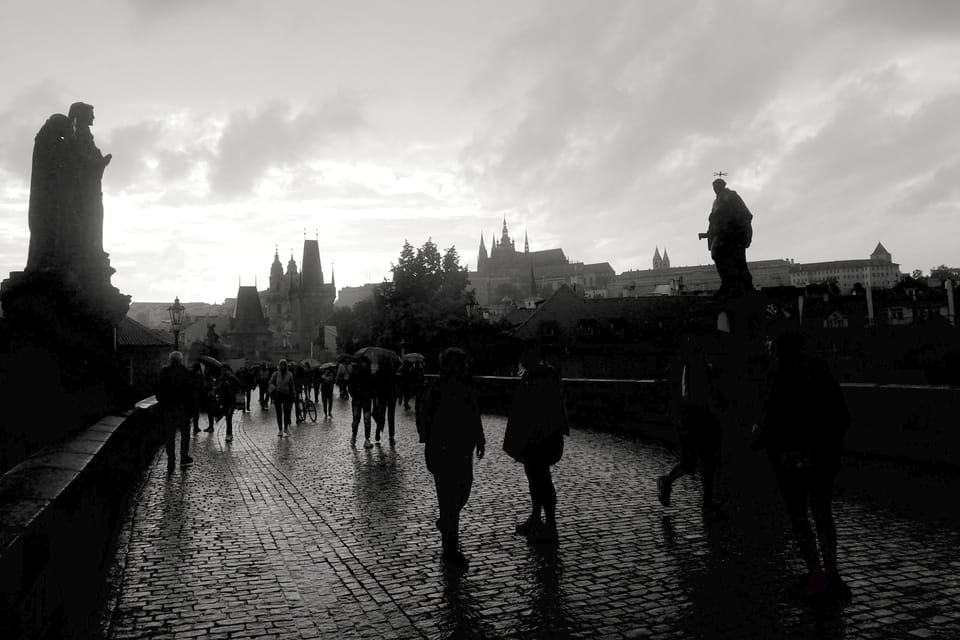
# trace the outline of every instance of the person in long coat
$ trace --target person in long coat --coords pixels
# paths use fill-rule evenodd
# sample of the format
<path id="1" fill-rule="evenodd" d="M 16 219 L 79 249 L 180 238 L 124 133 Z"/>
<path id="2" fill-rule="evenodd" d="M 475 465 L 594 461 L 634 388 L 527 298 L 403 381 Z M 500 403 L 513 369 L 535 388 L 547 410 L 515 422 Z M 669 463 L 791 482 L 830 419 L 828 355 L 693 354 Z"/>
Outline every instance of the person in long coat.
<path id="1" fill-rule="evenodd" d="M 832 505 L 834 479 L 840 468 L 843 438 L 849 426 L 849 414 L 840 386 L 827 370 L 825 363 L 804 354 L 804 337 L 796 331 L 779 336 L 775 344 L 777 362 L 757 442 L 765 444 L 796 539 L 808 571 L 795 591 L 796 596 L 814 598 L 824 596 L 848 599 L 851 592 L 839 575 L 837 563 L 837 537 Z M 816 528 L 815 538 L 808 516 L 808 506 Z"/>
<path id="2" fill-rule="evenodd" d="M 459 517 L 470 496 L 473 480 L 473 468 L 472 457 L 475 450 L 478 461 L 485 455 L 485 440 L 477 396 L 469 373 L 467 353 L 457 348 L 448 348 L 441 355 L 439 377 L 426 390 L 423 403 L 417 402 L 417 425 L 420 442 L 425 444 L 425 459 L 427 468 L 434 477 L 439 509 L 439 518 L 436 523 L 441 535 L 443 561 L 449 566 L 463 570 L 469 564 L 459 545 Z"/>
<path id="3" fill-rule="evenodd" d="M 523 372 L 509 413 L 503 447 L 504 451 L 513 459 L 523 464 L 528 483 L 531 501 L 531 512 L 527 520 L 516 526 L 516 533 L 527 536 L 531 542 L 554 543 L 558 541 L 556 518 L 557 497 L 550 468 L 562 458 L 564 447 L 564 436 L 570 433 L 563 399 L 559 374 L 551 365 L 542 360 L 542 352 L 537 344 L 527 343 L 521 355 Z M 541 522 L 541 512 L 545 518 Z"/>

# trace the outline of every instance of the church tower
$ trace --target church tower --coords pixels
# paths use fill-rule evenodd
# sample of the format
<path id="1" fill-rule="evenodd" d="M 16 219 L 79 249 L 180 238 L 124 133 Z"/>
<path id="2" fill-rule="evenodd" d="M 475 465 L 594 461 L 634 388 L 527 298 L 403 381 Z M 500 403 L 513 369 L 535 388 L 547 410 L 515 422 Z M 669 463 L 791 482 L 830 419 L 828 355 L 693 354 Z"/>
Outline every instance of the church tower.
<path id="1" fill-rule="evenodd" d="M 484 240 L 483 232 L 481 232 L 481 237 L 478 254 L 477 263 L 477 272 L 482 273 L 486 271 L 488 256 Z"/>
<path id="2" fill-rule="evenodd" d="M 278 250 L 275 246 L 275 253 L 274 260 L 271 266 L 269 281 L 269 291 L 276 293 L 280 291 L 283 274 L 283 267 L 278 254 Z"/>
<path id="3" fill-rule="evenodd" d="M 526 231 L 525 230 L 524 251 L 525 254 L 529 254 L 529 246 L 528 235 Z"/>
<path id="4" fill-rule="evenodd" d="M 670 261 L 667 252 L 666 248 L 665 248 L 662 259 L 662 268 L 667 269 L 671 268 L 670 267 Z"/>
<path id="5" fill-rule="evenodd" d="M 663 268 L 663 263 L 658 247 L 655 249 L 655 253 L 653 257 L 653 269 L 658 270 Z"/>

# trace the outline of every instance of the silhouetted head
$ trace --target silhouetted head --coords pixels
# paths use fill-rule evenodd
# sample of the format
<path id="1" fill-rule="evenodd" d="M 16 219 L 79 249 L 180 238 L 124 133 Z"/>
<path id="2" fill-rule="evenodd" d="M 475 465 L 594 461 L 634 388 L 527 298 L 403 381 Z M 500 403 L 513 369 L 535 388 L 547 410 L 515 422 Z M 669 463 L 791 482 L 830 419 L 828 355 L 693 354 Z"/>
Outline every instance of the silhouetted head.
<path id="1" fill-rule="evenodd" d="M 201 365 L 199 362 L 195 362 L 192 367 L 192 369 L 193 373 L 198 374 L 202 374 L 203 370 Z"/>
<path id="2" fill-rule="evenodd" d="M 69 119 L 75 121 L 78 126 L 89 126 L 93 124 L 94 118 L 94 113 L 93 106 L 82 102 L 76 102 L 71 105 L 68 114 Z"/>
<path id="3" fill-rule="evenodd" d="M 181 366 L 183 363 L 183 356 L 182 352 L 178 351 L 172 351 L 168 357 L 168 364 L 176 366 Z"/>
<path id="4" fill-rule="evenodd" d="M 439 378 L 446 380 L 465 380 L 469 379 L 468 358 L 466 352 L 459 348 L 451 347 L 442 352 L 440 357 Z"/>
<path id="5" fill-rule="evenodd" d="M 287 361 L 285 359 L 281 359 L 278 364 L 278 367 L 280 371 L 284 373 L 287 371 L 288 365 Z"/>
<path id="6" fill-rule="evenodd" d="M 232 369 L 230 365 L 228 364 L 224 364 L 222 368 L 221 373 L 232 373 Z"/>
<path id="7" fill-rule="evenodd" d="M 370 370 L 371 368 L 371 360 L 366 356 L 364 355 L 357 358 L 357 364 L 361 369 Z"/>
<path id="8" fill-rule="evenodd" d="M 715 194 L 719 195 L 726 186 L 726 182 L 721 178 L 716 178 L 712 183 Z"/>

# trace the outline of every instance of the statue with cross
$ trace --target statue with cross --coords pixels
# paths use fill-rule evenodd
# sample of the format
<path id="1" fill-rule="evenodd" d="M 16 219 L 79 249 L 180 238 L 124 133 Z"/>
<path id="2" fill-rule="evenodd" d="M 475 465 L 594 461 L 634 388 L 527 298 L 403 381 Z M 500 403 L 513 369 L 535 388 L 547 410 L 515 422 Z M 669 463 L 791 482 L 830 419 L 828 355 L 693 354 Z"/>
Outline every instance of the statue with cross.
<path id="1" fill-rule="evenodd" d="M 715 197 L 709 217 L 708 232 L 699 234 L 700 239 L 706 239 L 721 281 L 718 297 L 724 299 L 739 296 L 748 291 L 753 291 L 752 277 L 747 266 L 745 252 L 752 242 L 752 215 L 739 195 L 726 187 L 725 172 L 719 171 L 714 173 L 715 178 L 712 184 Z"/>

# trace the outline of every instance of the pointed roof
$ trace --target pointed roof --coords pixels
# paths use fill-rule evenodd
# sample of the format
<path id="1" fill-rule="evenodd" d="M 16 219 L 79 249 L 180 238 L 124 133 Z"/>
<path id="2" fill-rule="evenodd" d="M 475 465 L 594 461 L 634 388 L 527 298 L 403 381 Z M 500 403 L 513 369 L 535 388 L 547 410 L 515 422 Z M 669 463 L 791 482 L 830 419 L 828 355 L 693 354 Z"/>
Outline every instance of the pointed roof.
<path id="1" fill-rule="evenodd" d="M 661 256 L 658 248 L 659 247 L 655 248 L 655 253 L 653 259 L 657 262 L 661 260 Z"/>
<path id="2" fill-rule="evenodd" d="M 264 316 L 256 286 L 239 286 L 236 303 L 231 321 L 231 330 L 235 332 L 261 332 L 267 330 L 267 323 Z"/>
<path id="3" fill-rule="evenodd" d="M 880 242 L 879 241 L 871 256 L 878 254 L 891 255 Z"/>
<path id="4" fill-rule="evenodd" d="M 320 258 L 318 240 L 304 240 L 303 253 L 303 258 L 301 262 L 302 284 L 305 289 L 314 289 L 324 284 L 324 280 Z"/>
<path id="5" fill-rule="evenodd" d="M 528 234 L 526 230 L 525 229 L 524 238 L 524 251 L 525 253 L 529 253 L 529 247 Z"/>

